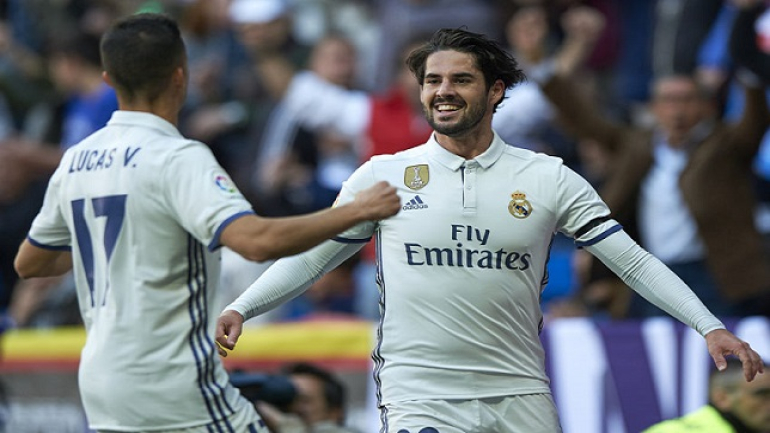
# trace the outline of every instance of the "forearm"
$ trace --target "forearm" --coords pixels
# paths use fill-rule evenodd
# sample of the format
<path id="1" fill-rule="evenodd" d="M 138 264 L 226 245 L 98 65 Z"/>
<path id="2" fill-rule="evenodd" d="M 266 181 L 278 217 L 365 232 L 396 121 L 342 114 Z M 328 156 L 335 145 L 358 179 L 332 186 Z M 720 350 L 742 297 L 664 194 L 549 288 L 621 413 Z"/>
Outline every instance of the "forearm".
<path id="1" fill-rule="evenodd" d="M 557 75 L 564 77 L 572 76 L 578 69 L 584 65 L 585 61 L 591 53 L 595 45 L 592 41 L 575 38 L 567 38 L 560 48 L 555 57 L 555 66 Z"/>
<path id="2" fill-rule="evenodd" d="M 245 291 L 225 309 L 236 311 L 242 315 L 245 320 L 269 311 L 303 293 L 314 282 L 327 272 L 345 261 L 361 248 L 361 244 L 345 244 L 334 241 L 328 241 L 303 254 L 279 260 L 266 271 Z"/>
<path id="3" fill-rule="evenodd" d="M 365 220 L 361 207 L 348 204 L 339 207 L 327 209 L 304 215 L 276 218 L 268 218 L 251 215 L 244 216 L 231 223 L 223 232 L 221 236 L 221 243 L 248 259 L 259 262 L 276 259 L 305 251 Z"/>
<path id="4" fill-rule="evenodd" d="M 735 141 L 738 145 L 744 148 L 747 155 L 752 156 L 758 151 L 764 135 L 770 125 L 770 110 L 768 109 L 766 89 L 757 83 L 748 83 L 749 79 L 741 79 L 739 76 L 739 81 L 743 81 L 743 85 L 745 94 L 745 105 L 742 116 L 736 126 L 737 138 Z M 744 70 L 744 74 L 750 74 L 750 73 Z"/>
<path id="5" fill-rule="evenodd" d="M 607 267 L 615 273 L 630 287 L 646 299 L 675 318 L 694 329 L 704 336 L 711 331 L 725 327 L 702 303 L 687 285 L 666 266 L 656 258 L 636 244 L 625 232 L 620 231 L 585 249 L 601 260 Z"/>
<path id="6" fill-rule="evenodd" d="M 543 81 L 539 82 L 544 95 L 554 106 L 559 114 L 559 119 L 564 125 L 569 133 L 577 139 L 593 139 L 604 148 L 611 150 L 619 146 L 623 131 L 622 127 L 603 116 L 599 107 L 587 97 L 575 80 L 569 77 L 558 75 L 543 76 Z"/>

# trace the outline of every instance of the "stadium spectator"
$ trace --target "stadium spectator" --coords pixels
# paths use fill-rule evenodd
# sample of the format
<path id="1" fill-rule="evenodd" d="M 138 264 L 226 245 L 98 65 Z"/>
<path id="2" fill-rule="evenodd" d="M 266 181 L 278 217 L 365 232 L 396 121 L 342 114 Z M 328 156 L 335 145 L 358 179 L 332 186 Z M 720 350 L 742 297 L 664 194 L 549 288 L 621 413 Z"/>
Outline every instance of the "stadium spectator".
<path id="1" fill-rule="evenodd" d="M 382 91 L 372 93 L 350 88 L 350 83 L 343 83 L 326 74 L 321 75 L 311 70 L 297 70 L 288 61 L 284 53 L 277 51 L 263 54 L 262 61 L 273 65 L 273 69 L 283 70 L 286 75 L 272 85 L 275 90 L 285 85 L 285 76 L 291 78 L 271 124 L 268 131 L 281 131 L 280 127 L 290 126 L 300 132 L 302 137 L 319 132 L 328 137 L 352 142 L 358 147 L 354 150 L 362 162 L 373 155 L 390 154 L 407 149 L 425 141 L 430 135 L 430 128 L 424 118 L 420 104 L 418 86 L 404 61 L 409 52 L 417 45 L 418 41 L 410 41 L 405 47 L 398 62 L 391 66 L 396 77 L 394 84 Z M 356 271 L 357 279 L 357 315 L 367 319 L 375 319 L 379 314 L 376 301 L 378 297 L 376 288 L 373 284 L 375 255 L 371 246 L 362 251 L 362 259 Z M 276 168 L 272 168 L 267 171 L 256 169 L 252 178 L 257 185 L 264 181 L 265 173 L 272 173 Z M 268 134 L 263 149 L 266 153 L 274 148 L 272 134 Z M 272 75 L 265 74 L 262 79 L 269 81 Z M 338 179 L 338 190 L 343 179 Z M 311 111 L 306 107 L 315 107 Z"/>
<path id="2" fill-rule="evenodd" d="M 117 90 L 119 107 L 106 126 L 67 150 L 50 182 L 43 205 L 17 255 L 14 266 L 21 278 L 56 276 L 73 270 L 87 338 L 79 364 L 80 395 L 91 428 L 102 431 L 136 431 L 185 429 L 192 433 L 218 430 L 263 432 L 267 430 L 251 404 L 230 384 L 211 335 L 216 318 L 207 312 L 214 306 L 219 272 L 219 246 L 225 246 L 249 259 L 261 261 L 301 252 L 357 223 L 398 213 L 399 200 L 392 187 L 382 183 L 359 195 L 352 204 L 299 217 L 276 219 L 258 217 L 204 144 L 182 137 L 175 126 L 186 95 L 188 75 L 185 46 L 176 23 L 162 14 L 135 14 L 115 23 L 100 41 L 105 81 Z"/>
<path id="3" fill-rule="evenodd" d="M 652 88 L 651 111 L 656 121 L 653 127 L 615 122 L 607 118 L 581 94 L 580 85 L 554 67 L 550 72 L 535 78 L 542 83 L 545 93 L 562 114 L 562 118 L 577 137 L 593 139 L 612 155 L 612 169 L 599 191 L 613 213 L 632 234 L 638 229 L 640 244 L 665 263 L 692 288 L 705 304 L 717 314 L 726 315 L 770 314 L 770 270 L 760 235 L 754 223 L 754 210 L 758 201 L 754 192 L 751 165 L 770 120 L 763 86 L 756 80 L 745 80 L 746 107 L 739 122 L 729 123 L 721 121 L 712 98 L 698 84 L 693 75 L 669 75 L 656 78 Z M 628 314 L 634 316 L 662 315 L 660 311 L 634 294 Z M 730 196 L 730 207 L 714 206 L 714 199 Z M 580 44 L 584 36 L 573 30 L 568 39 Z M 743 78 L 752 74 L 744 69 Z"/>
<path id="4" fill-rule="evenodd" d="M 302 124 L 294 114 L 283 109 L 280 103 L 272 113 L 259 149 L 251 184 L 257 207 L 272 215 L 291 215 L 311 211 L 330 206 L 339 191 L 341 182 L 351 174 L 358 164 L 357 146 L 354 142 L 360 138 L 342 136 L 330 128 L 322 127 L 310 129 Z M 309 70 L 323 80 L 342 89 L 353 90 L 357 72 L 357 56 L 354 45 L 343 35 L 331 34 L 320 39 L 313 48 L 309 62 Z M 308 107 L 314 106 L 311 102 Z"/>
<path id="5" fill-rule="evenodd" d="M 312 48 L 296 40 L 292 33 L 293 10 L 288 0 L 233 0 L 227 10 L 232 27 L 225 30 L 223 45 L 212 48 L 202 63 L 216 62 L 197 78 L 196 82 L 202 86 L 193 92 L 199 98 L 189 104 L 180 119 L 180 130 L 191 137 L 206 142 L 212 150 L 219 163 L 232 174 L 234 182 L 249 197 L 252 164 L 259 150 L 258 146 L 268 123 L 269 116 L 279 99 L 286 80 L 292 76 L 285 72 L 280 65 L 270 62 L 266 53 L 281 52 L 293 68 L 305 68 Z"/>
<path id="6" fill-rule="evenodd" d="M 296 390 L 296 396 L 293 402 L 289 404 L 286 411 L 281 411 L 267 403 L 257 402 L 256 407 L 267 423 L 276 433 L 355 433 L 352 429 L 345 427 L 346 413 L 346 396 L 347 392 L 344 383 L 327 370 L 310 363 L 298 363 L 285 366 L 282 370 L 282 374 L 286 375 Z"/>
<path id="7" fill-rule="evenodd" d="M 506 91 L 505 99 L 494 116 L 492 126 L 504 141 L 512 145 L 560 156 L 564 156 L 564 152 L 556 152 L 550 139 L 558 136 L 549 134 L 556 125 L 555 111 L 548 100 L 543 95 L 536 83 L 524 82 Z M 514 12 L 506 24 L 506 41 L 512 53 L 519 62 L 525 73 L 536 65 L 547 61 L 554 55 L 556 34 L 551 29 L 547 8 L 541 4 L 522 6 Z M 521 103 L 527 105 L 529 110 L 520 110 Z"/>
<path id="8" fill-rule="evenodd" d="M 492 0 L 384 0 L 374 2 L 373 9 L 378 19 L 380 30 L 380 36 L 376 52 L 378 53 L 377 66 L 373 77 L 377 86 L 381 88 L 389 88 L 396 80 L 395 71 L 389 66 L 401 60 L 403 48 L 416 39 L 423 39 L 437 28 L 466 26 L 471 31 L 484 31 L 496 38 L 502 35 L 503 26 L 500 2 Z"/>
<path id="9" fill-rule="evenodd" d="M 713 370 L 709 377 L 708 398 L 708 404 L 693 412 L 678 418 L 661 422 L 646 429 L 642 433 L 684 433 L 688 432 L 711 433 L 763 433 L 770 432 L 770 373 L 759 374 L 753 382 L 745 382 L 743 375 L 743 369 L 741 364 L 738 360 L 730 359 L 727 363 L 726 369 L 722 371 Z"/>
<path id="10" fill-rule="evenodd" d="M 761 42 L 765 39 L 760 35 L 758 21 L 764 16 L 766 21 L 770 13 L 767 4 L 759 0 L 731 0 L 724 3 L 718 19 L 715 23 L 699 52 L 697 77 L 701 83 L 721 97 L 721 107 L 725 120 L 737 121 L 742 114 L 744 105 L 742 87 L 735 75 L 735 60 L 731 57 L 736 54 L 745 61 L 759 63 L 770 61 L 770 52 Z M 757 211 L 756 225 L 765 238 L 765 247 L 770 258 L 770 130 L 764 135 L 762 143 L 754 161 L 755 187 L 759 200 L 759 207 Z M 770 99 L 770 89 L 765 93 Z"/>
<path id="11" fill-rule="evenodd" d="M 635 244 L 623 231 L 589 183 L 561 163 L 558 159 L 507 145 L 491 129 L 492 115 L 507 89 L 525 79 L 514 58 L 486 36 L 461 29 L 442 29 L 408 57 L 407 63 L 417 79 L 426 118 L 435 131 L 427 143 L 394 155 L 377 156 L 362 165 L 345 183 L 337 203 L 347 203 L 359 189 L 385 179 L 398 184 L 406 205 L 399 215 L 375 223 L 361 224 L 308 252 L 277 261 L 219 316 L 216 337 L 223 355 L 234 348 L 245 320 L 275 307 L 305 291 L 315 279 L 356 252 L 375 235 L 382 316 L 373 357 L 383 429 L 390 431 L 495 431 L 558 432 L 561 428 L 545 372 L 543 347 L 538 335 L 544 322 L 538 299 L 547 280 L 545 266 L 553 234 L 560 231 L 603 261 L 637 291 L 703 336 L 714 362 L 721 368 L 728 354 L 742 359 L 747 381 L 764 369 L 758 354 L 730 332 L 665 265 Z"/>

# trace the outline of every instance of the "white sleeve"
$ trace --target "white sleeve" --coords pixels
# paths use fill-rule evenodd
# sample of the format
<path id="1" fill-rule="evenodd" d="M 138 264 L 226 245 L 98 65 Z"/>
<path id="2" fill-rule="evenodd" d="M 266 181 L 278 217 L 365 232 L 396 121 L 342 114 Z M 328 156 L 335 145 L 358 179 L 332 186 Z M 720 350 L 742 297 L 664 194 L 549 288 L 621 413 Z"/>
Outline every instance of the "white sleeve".
<path id="1" fill-rule="evenodd" d="M 294 76 L 281 103 L 290 116 L 301 124 L 311 129 L 324 128 L 330 128 L 347 137 L 357 139 L 364 133 L 369 126 L 371 113 L 371 100 L 368 94 L 362 91 L 349 90 L 326 81 L 309 71 L 299 72 Z"/>
<path id="2" fill-rule="evenodd" d="M 241 216 L 254 213 L 251 205 L 240 192 L 228 174 L 218 163 L 210 149 L 202 143 L 191 141 L 169 157 L 158 187 L 163 191 L 166 205 L 185 230 L 213 250 L 220 247 L 219 238 L 224 228 L 230 223 Z"/>
<path id="3" fill-rule="evenodd" d="M 323 275 L 338 266 L 358 251 L 364 244 L 345 243 L 329 240 L 301 254 L 280 259 L 272 265 L 232 303 L 224 309 L 237 311 L 247 320 L 270 310 L 288 301 L 301 294 Z"/>
<path id="4" fill-rule="evenodd" d="M 554 180 L 556 185 L 557 195 L 558 230 L 579 242 L 578 246 L 596 241 L 602 236 L 606 236 L 606 232 L 592 232 L 593 236 L 585 237 L 586 228 L 594 225 L 597 221 L 609 219 L 610 210 L 593 187 L 587 180 L 559 161 L 557 176 Z M 613 230 L 612 225 L 606 230 Z"/>
<path id="5" fill-rule="evenodd" d="M 671 270 L 651 254 L 643 249 L 624 232 L 620 230 L 591 245 L 585 246 L 585 249 L 598 258 L 630 287 L 647 300 L 683 323 L 691 327 L 704 336 L 710 331 L 726 328 L 703 304 L 687 285 Z"/>

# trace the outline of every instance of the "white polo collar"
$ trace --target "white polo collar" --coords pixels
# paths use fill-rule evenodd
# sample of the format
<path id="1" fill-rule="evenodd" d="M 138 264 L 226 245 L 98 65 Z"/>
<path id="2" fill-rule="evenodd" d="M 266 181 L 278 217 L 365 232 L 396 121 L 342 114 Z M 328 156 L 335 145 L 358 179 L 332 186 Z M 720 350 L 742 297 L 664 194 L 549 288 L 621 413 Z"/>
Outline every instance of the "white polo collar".
<path id="1" fill-rule="evenodd" d="M 456 172 L 469 161 L 464 158 L 451 152 L 444 148 L 436 141 L 434 132 L 426 144 L 429 150 L 429 154 L 439 162 L 451 170 Z M 499 137 L 497 133 L 493 131 L 494 134 L 493 139 L 489 147 L 485 152 L 473 159 L 480 167 L 486 169 L 492 166 L 502 155 L 507 144 Z"/>

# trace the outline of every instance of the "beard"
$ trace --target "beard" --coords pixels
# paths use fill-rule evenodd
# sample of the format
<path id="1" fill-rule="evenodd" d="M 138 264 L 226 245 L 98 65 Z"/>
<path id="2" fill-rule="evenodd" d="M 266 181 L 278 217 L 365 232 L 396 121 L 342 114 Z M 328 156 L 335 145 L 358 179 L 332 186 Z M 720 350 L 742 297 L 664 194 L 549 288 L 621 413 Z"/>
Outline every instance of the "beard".
<path id="1" fill-rule="evenodd" d="M 457 103 L 456 98 L 443 98 L 434 100 L 431 105 L 424 105 L 423 109 L 426 119 L 429 124 L 437 133 L 451 137 L 460 136 L 476 127 L 485 116 L 488 108 L 483 104 L 466 105 L 467 111 L 451 123 L 438 121 L 434 118 L 433 106 L 442 103 Z"/>

